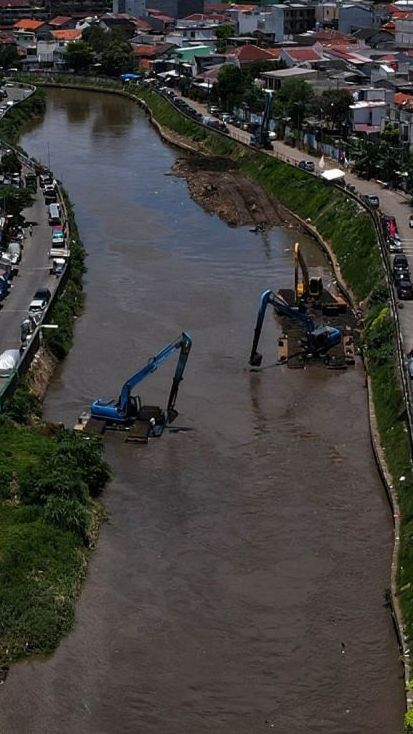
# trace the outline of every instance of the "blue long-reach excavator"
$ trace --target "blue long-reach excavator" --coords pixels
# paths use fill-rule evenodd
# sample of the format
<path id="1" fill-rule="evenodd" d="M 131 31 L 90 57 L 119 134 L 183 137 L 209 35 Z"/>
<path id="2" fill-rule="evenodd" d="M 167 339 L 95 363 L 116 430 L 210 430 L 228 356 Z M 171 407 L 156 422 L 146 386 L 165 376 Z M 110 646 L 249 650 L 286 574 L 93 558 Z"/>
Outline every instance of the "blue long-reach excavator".
<path id="1" fill-rule="evenodd" d="M 272 110 L 272 92 L 266 92 L 266 96 L 264 109 L 261 124 L 252 134 L 250 140 L 251 145 L 261 148 L 272 150 L 272 145 L 269 134 L 269 126 Z"/>
<path id="2" fill-rule="evenodd" d="M 305 329 L 306 342 L 303 345 L 303 353 L 307 356 L 314 355 L 324 355 L 333 347 L 341 343 L 342 338 L 342 334 L 340 330 L 334 327 L 326 325 L 316 326 L 311 317 L 306 314 L 300 307 L 291 307 L 281 298 L 273 293 L 269 288 L 261 294 L 260 302 L 254 334 L 253 343 L 249 360 L 250 366 L 259 367 L 262 361 L 262 356 L 257 350 L 267 307 L 269 304 L 272 305 L 277 314 L 281 316 L 286 316 L 302 323 Z"/>
<path id="3" fill-rule="evenodd" d="M 151 423 L 155 428 L 155 422 L 161 429 L 174 420 L 178 414 L 175 408 L 179 387 L 186 365 L 192 344 L 191 337 L 183 331 L 180 337 L 168 345 L 148 361 L 146 365 L 126 381 L 117 400 L 106 401 L 99 399 L 94 401 L 91 405 L 91 419 L 104 421 L 109 425 L 113 425 L 117 427 L 127 427 L 135 421 L 141 421 Z M 133 388 L 158 369 L 158 367 L 173 355 L 177 350 L 181 350 L 173 379 L 166 410 L 165 412 L 151 406 L 142 406 L 140 399 L 131 394 Z"/>

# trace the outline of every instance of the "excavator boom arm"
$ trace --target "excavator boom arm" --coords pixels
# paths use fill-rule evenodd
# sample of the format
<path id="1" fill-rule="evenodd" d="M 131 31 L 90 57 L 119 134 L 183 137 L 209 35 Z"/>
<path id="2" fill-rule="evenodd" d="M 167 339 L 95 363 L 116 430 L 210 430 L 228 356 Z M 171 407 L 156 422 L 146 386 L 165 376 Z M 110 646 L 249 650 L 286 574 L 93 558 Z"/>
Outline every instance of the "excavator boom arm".
<path id="1" fill-rule="evenodd" d="M 250 364 L 256 366 L 260 364 L 262 358 L 257 351 L 267 306 L 271 303 L 278 315 L 284 315 L 299 321 L 305 326 L 307 333 L 311 333 L 314 329 L 314 322 L 310 317 L 296 309 L 291 307 L 280 298 L 275 295 L 269 288 L 261 294 L 260 302 L 254 334 L 253 343 L 249 360 Z"/>
<path id="2" fill-rule="evenodd" d="M 150 360 L 145 366 L 126 381 L 122 388 L 118 403 L 119 409 L 123 412 L 127 412 L 130 396 L 132 389 L 149 375 L 157 370 L 160 365 L 168 359 L 179 349 L 181 349 L 181 354 L 178 363 L 168 404 L 171 400 L 171 396 L 174 389 L 175 380 L 178 378 L 178 385 L 181 380 L 188 356 L 192 343 L 191 337 L 183 331 L 180 337 L 168 345 Z M 177 388 L 174 399 L 176 401 Z"/>

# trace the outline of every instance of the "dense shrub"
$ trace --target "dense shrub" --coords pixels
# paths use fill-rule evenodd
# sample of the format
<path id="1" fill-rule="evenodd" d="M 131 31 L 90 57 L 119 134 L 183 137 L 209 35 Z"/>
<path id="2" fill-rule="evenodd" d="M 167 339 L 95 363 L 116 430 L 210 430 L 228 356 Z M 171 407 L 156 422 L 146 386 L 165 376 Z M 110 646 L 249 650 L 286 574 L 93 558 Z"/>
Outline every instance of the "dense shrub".
<path id="1" fill-rule="evenodd" d="M 3 409 L 4 415 L 19 423 L 27 423 L 28 419 L 33 415 L 37 416 L 41 416 L 41 405 L 37 399 L 29 390 L 23 380 L 18 386 L 10 397 L 6 399 Z"/>
<path id="2" fill-rule="evenodd" d="M 63 529 L 72 531 L 80 536 L 86 543 L 91 523 L 91 517 L 86 507 L 79 501 L 65 497 L 50 496 L 47 501 L 44 510 L 44 519 L 49 523 Z"/>

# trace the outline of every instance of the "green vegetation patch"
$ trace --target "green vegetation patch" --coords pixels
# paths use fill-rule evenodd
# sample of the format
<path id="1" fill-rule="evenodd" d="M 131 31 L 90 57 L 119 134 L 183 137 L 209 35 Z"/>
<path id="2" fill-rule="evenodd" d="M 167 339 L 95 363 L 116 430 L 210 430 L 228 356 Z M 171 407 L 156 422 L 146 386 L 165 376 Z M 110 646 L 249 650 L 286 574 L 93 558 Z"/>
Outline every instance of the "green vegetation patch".
<path id="1" fill-rule="evenodd" d="M 0 120 L 0 139 L 12 144 L 17 143 L 18 139 L 22 132 L 22 128 L 34 118 L 40 116 L 45 111 L 46 105 L 46 95 L 42 89 L 37 89 L 31 96 L 20 102 L 9 110 L 5 116 Z"/>
<path id="2" fill-rule="evenodd" d="M 86 566 L 89 546 L 93 543 L 97 523 L 103 512 L 95 500 L 109 477 L 109 470 L 102 457 L 102 445 L 99 439 L 86 440 L 81 436 L 60 427 L 19 425 L 3 415 L 0 421 L 0 588 L 0 663 L 6 664 L 21 657 L 40 652 L 47 653 L 54 649 L 62 636 L 71 628 L 74 616 L 74 603 Z"/>

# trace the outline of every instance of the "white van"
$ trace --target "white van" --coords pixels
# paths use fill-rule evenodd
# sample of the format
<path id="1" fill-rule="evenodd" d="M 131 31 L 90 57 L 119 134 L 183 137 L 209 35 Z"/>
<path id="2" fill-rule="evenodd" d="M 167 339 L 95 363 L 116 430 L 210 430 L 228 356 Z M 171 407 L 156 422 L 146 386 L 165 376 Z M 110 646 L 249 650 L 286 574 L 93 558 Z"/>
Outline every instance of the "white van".
<path id="1" fill-rule="evenodd" d="M 60 208 L 59 204 L 55 203 L 51 203 L 48 207 L 48 220 L 50 225 L 59 224 L 61 224 L 60 212 Z"/>
<path id="2" fill-rule="evenodd" d="M 16 369 L 21 357 L 19 349 L 8 349 L 3 352 L 0 356 L 0 378 L 8 378 L 13 374 Z"/>

